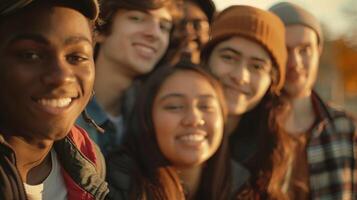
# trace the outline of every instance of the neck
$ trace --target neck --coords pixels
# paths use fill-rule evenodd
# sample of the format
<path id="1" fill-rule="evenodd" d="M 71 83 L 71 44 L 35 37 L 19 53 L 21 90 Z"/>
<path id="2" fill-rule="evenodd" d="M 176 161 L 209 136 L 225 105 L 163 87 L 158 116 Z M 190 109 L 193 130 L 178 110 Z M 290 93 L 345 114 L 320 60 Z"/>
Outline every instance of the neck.
<path id="1" fill-rule="evenodd" d="M 236 129 L 239 123 L 241 116 L 242 115 L 229 115 L 228 118 L 226 128 L 226 132 L 230 135 L 232 134 L 235 129 Z"/>
<path id="2" fill-rule="evenodd" d="M 53 140 L 39 140 L 31 138 L 27 138 L 15 136 L 5 136 L 6 142 L 11 146 L 15 153 L 16 157 L 16 165 L 21 177 L 24 182 L 31 184 L 38 184 L 42 182 L 46 178 L 50 172 L 52 167 L 51 164 L 50 154 L 49 153 L 53 145 Z"/>
<path id="3" fill-rule="evenodd" d="M 120 64 L 113 61 L 105 57 L 100 51 L 97 58 L 96 63 L 96 77 L 94 87 L 96 99 L 99 104 L 103 107 L 106 112 L 114 116 L 120 115 L 121 98 L 126 89 L 133 83 L 134 77 L 120 71 L 125 67 L 121 67 Z"/>
<path id="4" fill-rule="evenodd" d="M 179 169 L 178 171 L 178 174 L 182 182 L 184 190 L 188 193 L 188 195 L 187 199 L 193 199 L 199 187 L 201 176 L 202 169 L 202 165 L 201 165 L 190 168 Z"/>
<path id="5" fill-rule="evenodd" d="M 288 101 L 289 107 L 283 115 L 282 121 L 284 122 L 283 126 L 286 131 L 291 134 L 297 134 L 305 132 L 312 126 L 314 122 L 316 117 L 315 114 L 312 101 L 311 100 L 311 94 L 310 96 L 306 96 L 298 98 L 291 99 Z"/>

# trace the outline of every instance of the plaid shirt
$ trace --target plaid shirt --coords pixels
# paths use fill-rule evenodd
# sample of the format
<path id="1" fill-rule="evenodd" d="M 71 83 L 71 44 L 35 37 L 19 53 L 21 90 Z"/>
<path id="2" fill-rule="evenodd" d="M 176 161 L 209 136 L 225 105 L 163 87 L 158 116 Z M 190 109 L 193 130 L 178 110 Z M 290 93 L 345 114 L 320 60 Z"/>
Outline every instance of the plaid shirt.
<path id="1" fill-rule="evenodd" d="M 355 122 L 346 112 L 337 110 L 323 103 L 316 93 L 313 93 L 312 98 L 319 121 L 312 130 L 310 140 L 307 147 L 307 153 L 310 177 L 310 187 L 311 199 L 336 200 L 353 200 L 357 199 L 357 143 L 356 136 L 357 132 Z"/>

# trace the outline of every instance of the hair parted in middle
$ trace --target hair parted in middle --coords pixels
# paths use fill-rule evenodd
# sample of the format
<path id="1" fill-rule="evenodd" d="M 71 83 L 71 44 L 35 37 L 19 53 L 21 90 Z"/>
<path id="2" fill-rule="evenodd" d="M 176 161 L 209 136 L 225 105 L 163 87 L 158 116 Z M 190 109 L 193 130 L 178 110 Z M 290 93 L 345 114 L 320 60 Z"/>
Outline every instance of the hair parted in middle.
<path id="1" fill-rule="evenodd" d="M 173 167 L 160 150 L 157 141 L 152 116 L 152 111 L 155 98 L 164 82 L 172 75 L 179 71 L 188 71 L 196 73 L 204 77 L 215 90 L 221 109 L 224 122 L 226 121 L 227 113 L 224 96 L 220 85 L 215 78 L 196 65 L 184 62 L 180 62 L 172 66 L 167 66 L 161 67 L 154 71 L 144 83 L 135 106 L 134 113 L 129 120 L 127 132 L 125 135 L 123 149 L 137 161 L 137 168 L 132 170 L 132 176 L 136 177 L 132 190 L 137 191 L 144 191 L 156 199 L 175 199 L 174 197 L 179 192 L 176 185 L 180 185 L 180 181 Z M 216 199 L 227 199 L 231 191 L 231 175 L 231 163 L 228 151 L 228 136 L 224 133 L 221 145 L 211 158 L 208 159 L 203 167 L 204 176 L 202 176 L 198 190 L 196 194 L 197 199 L 215 200 Z"/>

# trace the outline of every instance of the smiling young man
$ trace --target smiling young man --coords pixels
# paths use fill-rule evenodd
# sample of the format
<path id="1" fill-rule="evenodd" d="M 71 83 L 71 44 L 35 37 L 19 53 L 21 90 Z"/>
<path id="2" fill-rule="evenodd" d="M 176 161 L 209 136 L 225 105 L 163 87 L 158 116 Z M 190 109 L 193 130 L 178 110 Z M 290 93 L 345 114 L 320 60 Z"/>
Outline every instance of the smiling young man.
<path id="1" fill-rule="evenodd" d="M 298 6 L 291 3 L 284 2 L 276 4 L 269 9 L 279 16 L 286 26 L 286 44 L 288 52 L 288 61 L 286 65 L 286 81 L 284 87 L 284 93 L 290 108 L 280 116 L 278 117 L 282 127 L 294 141 L 294 156 L 288 191 L 291 199 L 357 199 L 357 160 L 356 121 L 344 111 L 338 110 L 326 104 L 317 94 L 313 89 L 317 76 L 319 60 L 323 45 L 323 39 L 320 25 L 316 18 L 310 13 Z"/>
<path id="2" fill-rule="evenodd" d="M 163 59 L 168 48 L 169 48 L 173 22 L 176 15 L 176 2 L 172 0 L 161 0 L 157 1 L 151 0 L 103 0 L 101 3 L 101 17 L 103 22 L 99 27 L 98 44 L 96 48 L 96 78 L 94 86 L 95 96 L 90 102 L 86 109 L 90 117 L 92 117 L 96 123 L 105 130 L 104 134 L 100 133 L 96 128 L 87 123 L 81 118 L 78 119 L 78 124 L 86 129 L 90 136 L 99 146 L 105 155 L 121 143 L 124 130 L 124 116 L 126 116 L 123 110 L 128 110 L 132 105 L 135 98 L 130 98 L 136 96 L 129 92 L 136 91 L 131 89 L 138 78 L 143 76 L 154 70 L 155 66 Z"/>
<path id="3" fill-rule="evenodd" d="M 104 168 L 101 154 L 82 129 L 74 126 L 74 122 L 84 108 L 90 98 L 94 80 L 93 41 L 93 26 L 98 14 L 98 5 L 96 0 L 67 0 L 63 1 L 55 0 L 14 0 L 0 2 L 0 83 L 1 87 L 0 94 L 0 199 L 4 200 L 23 199 L 49 199 L 53 200 L 68 199 L 104 199 L 108 192 L 107 185 L 103 180 Z"/>
<path id="4" fill-rule="evenodd" d="M 209 37 L 209 27 L 213 20 L 216 10 L 215 3 L 211 0 L 184 0 L 182 6 L 183 16 L 179 23 L 178 28 L 176 30 L 179 35 L 184 38 L 183 46 L 181 50 L 181 59 L 190 61 L 193 63 L 198 64 L 200 61 L 200 52 L 204 44 L 208 43 Z"/>

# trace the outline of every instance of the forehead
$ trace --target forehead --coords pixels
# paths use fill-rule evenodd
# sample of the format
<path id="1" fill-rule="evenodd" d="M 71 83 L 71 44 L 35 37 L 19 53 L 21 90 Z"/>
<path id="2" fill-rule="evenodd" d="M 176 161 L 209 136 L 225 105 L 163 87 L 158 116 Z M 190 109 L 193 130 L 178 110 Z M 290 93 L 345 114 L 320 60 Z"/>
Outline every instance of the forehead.
<path id="1" fill-rule="evenodd" d="M 121 16 L 135 12 L 140 12 L 144 13 L 149 14 L 154 17 L 156 18 L 163 19 L 170 21 L 173 19 L 172 14 L 168 7 L 160 7 L 162 8 L 154 9 L 143 10 L 129 9 L 119 9 L 116 14 L 116 15 L 120 17 Z"/>
<path id="2" fill-rule="evenodd" d="M 270 60 L 270 57 L 267 51 L 258 43 L 250 39 L 243 37 L 238 36 L 234 36 L 234 37 L 228 39 L 221 42 L 217 45 L 216 46 L 213 52 L 213 53 L 217 53 L 224 50 L 229 49 L 233 50 L 246 57 L 254 57 L 262 59 Z"/>
<path id="3" fill-rule="evenodd" d="M 286 27 L 286 40 L 287 46 L 291 48 L 297 46 L 309 44 L 318 44 L 318 41 L 316 32 L 312 29 L 306 26 L 302 25 L 292 25 Z"/>
<path id="4" fill-rule="evenodd" d="M 71 36 L 80 37 L 86 37 L 90 41 L 92 41 L 91 30 L 88 19 L 79 12 L 73 9 L 65 7 L 57 6 L 46 4 L 42 4 L 40 5 L 32 6 L 30 8 L 17 13 L 6 18 L 0 22 L 0 39 L 3 43 L 12 38 L 16 38 L 17 36 L 26 34 L 39 35 L 48 39 L 54 38 L 61 39 L 66 39 Z"/>
<path id="5" fill-rule="evenodd" d="M 167 95 L 171 93 L 176 93 L 189 97 L 197 97 L 201 95 L 209 95 L 216 96 L 216 92 L 211 84 L 207 79 L 207 78 L 202 75 L 197 73 L 197 72 L 185 70 L 180 70 L 169 76 L 164 82 L 161 87 L 157 96 L 163 96 Z"/>
<path id="6" fill-rule="evenodd" d="M 166 19 L 172 21 L 172 15 L 168 7 L 160 7 L 162 8 L 151 10 L 146 11 L 152 15 L 153 16 L 157 16 L 155 17 Z"/>
<path id="7" fill-rule="evenodd" d="M 208 20 L 207 16 L 206 15 L 202 9 L 195 3 L 190 1 L 184 1 L 184 7 L 183 5 L 184 11 L 184 17 L 187 19 L 195 19 Z"/>

